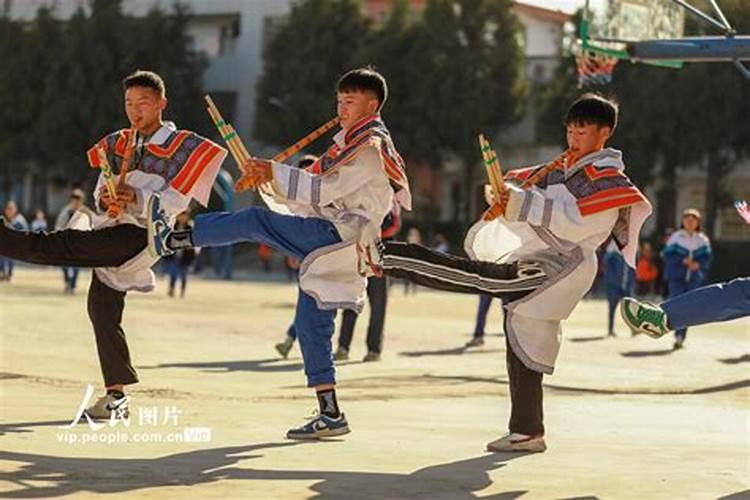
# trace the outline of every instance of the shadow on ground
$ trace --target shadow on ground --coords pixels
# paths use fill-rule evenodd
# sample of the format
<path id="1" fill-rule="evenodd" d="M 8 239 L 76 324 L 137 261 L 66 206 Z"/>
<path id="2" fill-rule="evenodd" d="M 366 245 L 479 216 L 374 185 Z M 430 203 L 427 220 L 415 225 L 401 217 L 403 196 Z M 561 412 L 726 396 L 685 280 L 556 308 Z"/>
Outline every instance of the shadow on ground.
<path id="1" fill-rule="evenodd" d="M 664 349 L 660 350 L 636 351 L 630 351 L 619 353 L 624 357 L 634 358 L 645 357 L 649 357 L 664 356 L 669 355 L 676 351 L 673 349 Z"/>
<path id="2" fill-rule="evenodd" d="M 429 466 L 410 473 L 376 473 L 353 471 L 309 470 L 280 470 L 248 468 L 245 462 L 264 457 L 260 450 L 298 446 L 295 441 L 198 450 L 149 459 L 78 458 L 0 451 L 0 460 L 11 466 L 0 474 L 0 479 L 15 485 L 16 489 L 0 493 L 5 498 L 49 498 L 81 493 L 98 494 L 122 493 L 162 487 L 199 485 L 229 480 L 258 481 L 257 488 L 263 488 L 261 481 L 312 481 L 310 488 L 313 498 L 352 498 L 375 497 L 478 499 L 475 493 L 493 484 L 488 472 L 502 468 L 509 460 L 526 456 L 522 454 L 488 454 L 464 460 Z M 501 499 L 516 499 L 528 491 L 506 491 L 486 498 Z M 337 444 L 321 442 L 304 446 L 327 447 Z"/>
<path id="3" fill-rule="evenodd" d="M 438 350 L 418 351 L 406 351 L 398 353 L 402 356 L 409 357 L 436 356 L 445 356 L 469 354 L 484 354 L 505 352 L 505 349 L 494 349 L 472 348 L 467 348 L 462 346 L 455 348 Z"/>
<path id="4" fill-rule="evenodd" d="M 228 361 L 204 362 L 166 363 L 153 366 L 139 367 L 145 369 L 176 368 L 186 368 L 199 369 L 202 371 L 210 373 L 221 373 L 245 371 L 260 372 L 293 372 L 303 370 L 303 364 L 299 362 L 291 363 L 285 361 L 279 358 L 267 358 L 269 359 Z"/>

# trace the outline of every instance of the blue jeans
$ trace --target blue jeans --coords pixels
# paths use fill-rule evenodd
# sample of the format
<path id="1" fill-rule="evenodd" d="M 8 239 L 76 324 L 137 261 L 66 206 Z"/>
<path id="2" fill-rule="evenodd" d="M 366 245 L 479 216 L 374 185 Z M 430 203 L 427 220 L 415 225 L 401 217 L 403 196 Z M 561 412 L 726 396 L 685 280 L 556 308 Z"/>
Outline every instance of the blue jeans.
<path id="1" fill-rule="evenodd" d="M 197 216 L 193 230 L 193 242 L 195 246 L 217 246 L 249 241 L 264 243 L 287 255 L 295 257 L 301 260 L 316 249 L 340 242 L 341 239 L 334 225 L 328 221 L 320 218 L 306 218 L 288 215 L 281 215 L 260 207 L 252 207 L 236 212 L 217 212 Z M 308 383 L 309 387 L 335 383 L 335 371 L 332 358 L 332 340 L 336 310 L 319 310 L 314 299 L 300 289 L 297 303 L 294 327 L 297 333 L 303 358 Z"/>
<path id="2" fill-rule="evenodd" d="M 750 278 L 738 278 L 731 281 L 700 287 L 670 299 L 662 303 L 661 307 L 667 312 L 670 327 L 677 330 L 712 322 L 721 321 L 726 321 L 750 315 Z"/>
<path id="3" fill-rule="evenodd" d="M 6 279 L 10 280 L 12 276 L 14 268 L 14 261 L 9 258 L 0 257 L 0 274 L 3 274 Z"/>
<path id="4" fill-rule="evenodd" d="M 610 334 L 614 332 L 614 321 L 615 313 L 618 303 L 628 294 L 619 286 L 614 286 L 608 285 L 606 290 L 609 308 L 608 311 L 608 333 Z"/>
<path id="5" fill-rule="evenodd" d="M 668 285 L 669 292 L 669 296 L 670 300 L 678 297 L 690 291 L 696 287 L 692 287 L 683 280 L 669 280 Z M 675 328 L 675 337 L 683 340 L 686 338 L 687 330 L 686 326 L 679 328 Z"/>
<path id="6" fill-rule="evenodd" d="M 64 280 L 67 289 L 71 290 L 75 290 L 77 284 L 77 280 L 79 272 L 79 268 L 75 267 L 64 267 L 62 268 Z"/>
<path id="7" fill-rule="evenodd" d="M 186 287 L 188 276 L 189 267 L 182 264 L 176 257 L 168 261 L 168 266 L 167 266 L 169 277 L 169 290 L 173 292 L 178 280 L 180 281 L 183 294 Z"/>
<path id="8" fill-rule="evenodd" d="M 484 336 L 487 317 L 492 301 L 492 296 L 488 295 L 480 295 L 479 305 L 478 307 L 476 319 L 475 328 L 473 335 L 476 338 L 481 338 Z"/>

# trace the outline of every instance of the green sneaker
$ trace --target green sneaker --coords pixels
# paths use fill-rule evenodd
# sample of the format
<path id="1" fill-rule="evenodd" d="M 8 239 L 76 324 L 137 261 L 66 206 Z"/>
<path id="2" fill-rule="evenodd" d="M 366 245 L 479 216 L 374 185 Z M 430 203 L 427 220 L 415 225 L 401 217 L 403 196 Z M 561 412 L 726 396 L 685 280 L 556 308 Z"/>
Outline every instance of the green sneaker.
<path id="1" fill-rule="evenodd" d="M 669 330 L 666 312 L 660 306 L 647 302 L 639 301 L 632 298 L 624 298 L 621 307 L 621 316 L 630 329 L 634 332 L 643 333 L 653 338 L 658 338 L 666 334 Z"/>

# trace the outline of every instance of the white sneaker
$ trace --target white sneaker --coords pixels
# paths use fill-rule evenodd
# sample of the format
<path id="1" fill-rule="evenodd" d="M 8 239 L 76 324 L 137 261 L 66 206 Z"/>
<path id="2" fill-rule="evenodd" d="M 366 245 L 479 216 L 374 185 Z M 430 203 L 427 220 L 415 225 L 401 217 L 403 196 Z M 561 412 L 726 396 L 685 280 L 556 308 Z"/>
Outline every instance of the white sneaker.
<path id="1" fill-rule="evenodd" d="M 92 405 L 84 410 L 92 419 L 110 419 L 112 415 L 112 412 L 116 412 L 118 418 L 129 418 L 128 398 L 127 396 L 117 399 L 114 395 L 108 394 L 101 397 Z"/>
<path id="2" fill-rule="evenodd" d="M 487 444 L 486 449 L 491 452 L 543 452 L 547 449 L 543 434 L 535 435 L 529 435 L 518 433 L 509 433 L 500 438 Z"/>

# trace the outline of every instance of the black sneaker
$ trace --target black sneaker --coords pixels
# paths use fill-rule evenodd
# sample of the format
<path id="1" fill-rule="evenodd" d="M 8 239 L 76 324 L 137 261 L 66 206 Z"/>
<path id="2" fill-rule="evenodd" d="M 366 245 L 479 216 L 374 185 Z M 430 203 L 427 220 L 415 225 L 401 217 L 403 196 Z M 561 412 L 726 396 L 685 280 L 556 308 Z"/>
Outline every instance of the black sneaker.
<path id="1" fill-rule="evenodd" d="M 287 433 L 286 437 L 289 439 L 302 440 L 316 440 L 321 438 L 338 436 L 350 433 L 347 420 L 342 412 L 338 418 L 333 418 L 316 412 L 310 419 L 309 422 L 300 427 L 291 429 Z"/>

